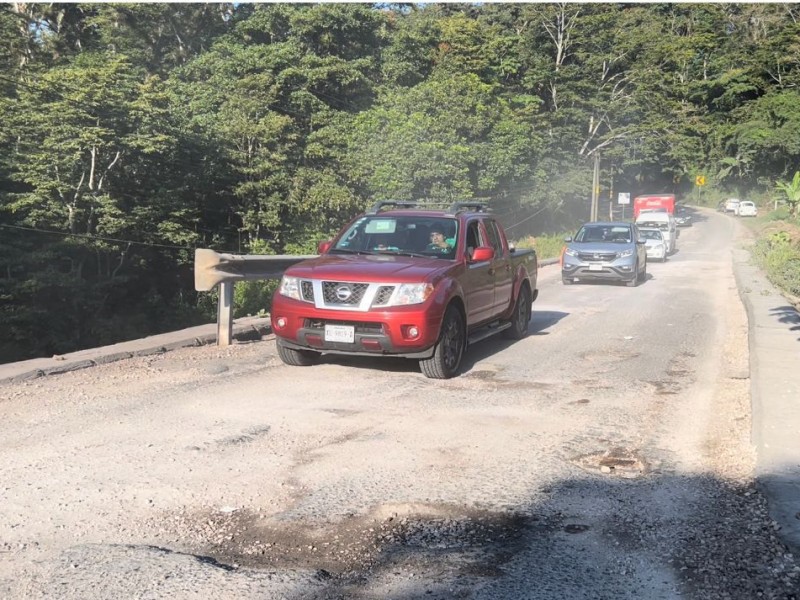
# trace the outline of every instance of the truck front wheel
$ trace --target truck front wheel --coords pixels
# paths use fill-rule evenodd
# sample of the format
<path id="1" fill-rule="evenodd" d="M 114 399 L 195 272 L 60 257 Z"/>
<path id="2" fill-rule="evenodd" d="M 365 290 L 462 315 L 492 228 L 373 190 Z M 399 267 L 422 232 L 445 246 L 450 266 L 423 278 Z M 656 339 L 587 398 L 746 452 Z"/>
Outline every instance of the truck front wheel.
<path id="1" fill-rule="evenodd" d="M 510 317 L 511 326 L 502 332 L 506 338 L 517 340 L 523 339 L 528 334 L 528 326 L 531 316 L 531 308 L 530 291 L 526 285 L 521 288 L 515 304 L 511 319 Z"/>
<path id="2" fill-rule="evenodd" d="M 426 377 L 436 379 L 448 379 L 457 374 L 465 347 L 466 338 L 464 322 L 459 311 L 451 305 L 446 311 L 442 324 L 439 338 L 436 344 L 433 355 L 429 358 L 420 360 L 421 371 Z"/>
<path id="3" fill-rule="evenodd" d="M 291 366 L 309 366 L 316 363 L 320 357 L 320 353 L 308 350 L 300 350 L 283 346 L 278 340 L 276 343 L 279 356 L 284 363 Z"/>

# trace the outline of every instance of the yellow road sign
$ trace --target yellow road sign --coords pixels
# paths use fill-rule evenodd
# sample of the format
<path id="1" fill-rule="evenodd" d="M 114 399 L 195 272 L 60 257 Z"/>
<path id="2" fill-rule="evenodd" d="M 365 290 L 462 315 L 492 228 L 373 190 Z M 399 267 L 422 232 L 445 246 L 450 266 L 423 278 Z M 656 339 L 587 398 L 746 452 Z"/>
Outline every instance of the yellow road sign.
<path id="1" fill-rule="evenodd" d="M 697 186 L 704 186 L 706 183 L 706 179 L 704 175 L 697 175 L 696 178 L 695 182 Z"/>

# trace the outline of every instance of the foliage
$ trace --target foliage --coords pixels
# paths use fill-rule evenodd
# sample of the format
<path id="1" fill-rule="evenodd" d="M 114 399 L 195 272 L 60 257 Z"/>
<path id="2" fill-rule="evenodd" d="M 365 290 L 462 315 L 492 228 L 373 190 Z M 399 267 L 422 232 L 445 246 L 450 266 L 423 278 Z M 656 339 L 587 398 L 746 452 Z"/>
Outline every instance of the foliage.
<path id="1" fill-rule="evenodd" d="M 760 267 L 764 269 L 770 279 L 775 285 L 796 297 L 800 297 L 800 246 L 797 241 L 793 241 L 791 235 L 788 231 L 782 230 L 759 238 L 754 245 L 753 256 Z"/>
<path id="2" fill-rule="evenodd" d="M 550 234 L 552 235 L 528 236 L 513 243 L 518 248 L 530 248 L 535 249 L 539 260 L 559 257 L 564 246 L 564 238 L 569 234 Z"/>
<path id="3" fill-rule="evenodd" d="M 798 208 L 800 208 L 800 171 L 796 171 L 791 182 L 784 182 L 782 181 L 776 182 L 776 188 L 784 193 L 783 201 L 788 205 L 790 216 L 796 217 L 798 213 Z"/>

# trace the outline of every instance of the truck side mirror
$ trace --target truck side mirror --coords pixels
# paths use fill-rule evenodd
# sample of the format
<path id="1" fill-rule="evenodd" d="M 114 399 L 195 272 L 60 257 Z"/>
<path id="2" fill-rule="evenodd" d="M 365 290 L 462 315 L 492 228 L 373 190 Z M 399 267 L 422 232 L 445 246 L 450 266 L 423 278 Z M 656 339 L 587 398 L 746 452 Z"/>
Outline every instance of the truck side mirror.
<path id="1" fill-rule="evenodd" d="M 483 247 L 478 247 L 473 250 L 471 258 L 471 262 L 481 262 L 488 261 L 494 258 L 494 249 L 490 247 L 486 246 L 481 246 Z"/>
<path id="2" fill-rule="evenodd" d="M 323 254 L 327 253 L 331 246 L 331 240 L 326 240 L 328 241 L 323 241 L 319 242 L 318 247 L 318 252 L 319 254 Z"/>

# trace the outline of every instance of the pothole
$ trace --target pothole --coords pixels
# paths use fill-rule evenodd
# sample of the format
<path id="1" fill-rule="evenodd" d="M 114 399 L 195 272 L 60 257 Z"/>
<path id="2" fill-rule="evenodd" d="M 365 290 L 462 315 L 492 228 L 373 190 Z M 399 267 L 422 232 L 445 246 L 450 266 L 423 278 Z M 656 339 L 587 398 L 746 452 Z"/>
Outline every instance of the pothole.
<path id="1" fill-rule="evenodd" d="M 519 550 L 525 533 L 532 527 L 542 527 L 537 518 L 504 512 L 494 512 L 446 506 L 413 505 L 413 509 L 405 511 L 394 506 L 380 507 L 366 515 L 348 517 L 339 522 L 325 525 L 278 521 L 247 510 L 183 512 L 167 516 L 151 523 L 157 529 L 178 535 L 195 555 L 208 557 L 221 564 L 269 569 L 312 569 L 342 578 L 352 577 L 361 571 L 413 557 L 415 561 L 448 559 L 459 562 L 459 567 L 470 568 L 475 572 L 494 573 Z"/>
<path id="2" fill-rule="evenodd" d="M 584 469 L 591 472 L 628 479 L 641 477 L 647 474 L 649 470 L 648 464 L 636 451 L 623 447 L 614 447 L 609 450 L 582 455 L 574 458 L 571 462 Z"/>

